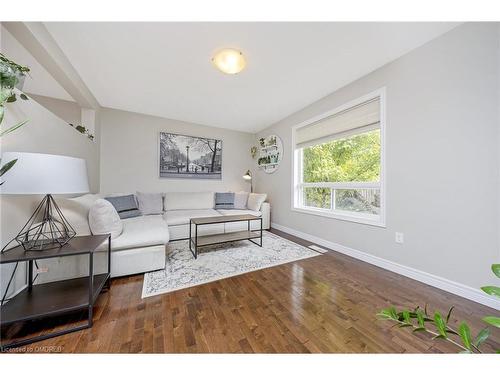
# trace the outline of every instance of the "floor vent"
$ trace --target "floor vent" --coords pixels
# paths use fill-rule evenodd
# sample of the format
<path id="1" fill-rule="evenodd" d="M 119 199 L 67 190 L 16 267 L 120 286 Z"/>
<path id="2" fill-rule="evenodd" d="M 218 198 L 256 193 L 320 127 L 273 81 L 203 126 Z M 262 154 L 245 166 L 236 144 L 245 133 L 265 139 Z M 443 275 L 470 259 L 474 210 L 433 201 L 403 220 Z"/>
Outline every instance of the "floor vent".
<path id="1" fill-rule="evenodd" d="M 322 254 L 327 253 L 328 251 L 328 250 L 323 248 L 316 245 L 311 245 L 307 247 Z"/>

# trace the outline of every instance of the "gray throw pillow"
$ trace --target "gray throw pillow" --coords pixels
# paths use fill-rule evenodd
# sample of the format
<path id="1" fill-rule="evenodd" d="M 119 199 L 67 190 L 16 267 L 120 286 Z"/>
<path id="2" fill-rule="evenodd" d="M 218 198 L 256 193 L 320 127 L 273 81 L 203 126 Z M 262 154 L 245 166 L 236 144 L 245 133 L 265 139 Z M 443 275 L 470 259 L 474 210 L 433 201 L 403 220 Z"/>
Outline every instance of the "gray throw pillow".
<path id="1" fill-rule="evenodd" d="M 234 193 L 215 193 L 215 209 L 233 209 L 234 207 Z"/>
<path id="2" fill-rule="evenodd" d="M 139 209 L 134 195 L 132 193 L 131 195 L 112 197 L 106 197 L 105 199 L 111 203 L 117 211 L 120 218 L 123 219 L 141 216 L 141 213 Z"/>
<path id="3" fill-rule="evenodd" d="M 139 209 L 143 215 L 147 215 L 162 214 L 163 210 L 163 197 L 161 193 L 147 193 L 137 192 L 136 195 Z"/>

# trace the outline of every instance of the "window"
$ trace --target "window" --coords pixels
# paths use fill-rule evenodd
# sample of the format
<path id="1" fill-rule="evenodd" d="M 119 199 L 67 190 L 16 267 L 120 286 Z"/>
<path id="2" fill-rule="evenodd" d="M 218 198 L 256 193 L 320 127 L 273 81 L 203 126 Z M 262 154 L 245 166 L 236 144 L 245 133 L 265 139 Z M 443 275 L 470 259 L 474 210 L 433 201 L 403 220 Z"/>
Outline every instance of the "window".
<path id="1" fill-rule="evenodd" d="M 383 181 L 384 113 L 384 91 L 380 90 L 319 117 L 297 126 L 293 129 L 294 165 L 293 198 L 293 208 L 299 211 L 375 225 L 384 225 L 384 185 Z"/>

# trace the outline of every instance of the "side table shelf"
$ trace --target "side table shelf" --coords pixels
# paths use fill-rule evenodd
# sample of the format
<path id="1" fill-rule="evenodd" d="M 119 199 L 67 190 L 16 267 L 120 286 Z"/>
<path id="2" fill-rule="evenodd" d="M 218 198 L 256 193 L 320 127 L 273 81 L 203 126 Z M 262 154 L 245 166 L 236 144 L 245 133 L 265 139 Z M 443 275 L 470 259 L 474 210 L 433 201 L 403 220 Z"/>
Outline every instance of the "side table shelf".
<path id="1" fill-rule="evenodd" d="M 28 262 L 28 287 L 10 299 L 0 307 L 0 323 L 2 327 L 19 322 L 26 322 L 37 319 L 60 315 L 81 310 L 87 310 L 87 322 L 80 325 L 47 334 L 11 342 L 0 344 L 0 351 L 15 347 L 29 344 L 91 327 L 93 323 L 93 310 L 94 304 L 102 290 L 110 287 L 111 253 L 111 237 L 106 235 L 76 237 L 63 247 L 54 250 L 36 251 L 26 251 L 18 247 L 8 250 L 0 255 L 0 264 L 20 262 Z M 89 258 L 89 276 L 33 285 L 33 262 L 39 259 L 79 255 L 88 254 Z M 96 251 L 106 240 L 108 241 L 107 252 L 107 273 L 94 274 L 94 256 Z"/>

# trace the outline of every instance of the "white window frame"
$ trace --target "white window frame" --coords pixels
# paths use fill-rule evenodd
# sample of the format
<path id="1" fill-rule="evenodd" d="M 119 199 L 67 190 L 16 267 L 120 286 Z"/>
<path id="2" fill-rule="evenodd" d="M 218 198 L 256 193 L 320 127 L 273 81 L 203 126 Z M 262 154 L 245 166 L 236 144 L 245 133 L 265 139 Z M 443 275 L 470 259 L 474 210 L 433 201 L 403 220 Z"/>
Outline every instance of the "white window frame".
<path id="1" fill-rule="evenodd" d="M 292 211 L 321 216 L 347 221 L 364 224 L 382 227 L 386 227 L 386 186 L 385 182 L 386 170 L 385 156 L 386 146 L 385 138 L 386 116 L 386 88 L 384 87 L 347 103 L 332 110 L 307 120 L 292 127 L 292 140 L 291 144 L 292 150 L 292 178 L 291 195 L 292 199 L 291 204 Z M 302 153 L 303 149 L 296 149 L 296 131 L 301 128 L 361 104 L 374 98 L 379 98 L 380 102 L 380 144 L 381 148 L 380 173 L 380 180 L 378 183 L 362 182 L 346 182 L 303 183 L 302 162 Z M 367 214 L 355 212 L 308 207 L 303 205 L 303 195 L 301 191 L 303 187 L 323 187 L 335 189 L 351 189 L 374 188 L 380 189 L 380 211 L 379 215 Z"/>

